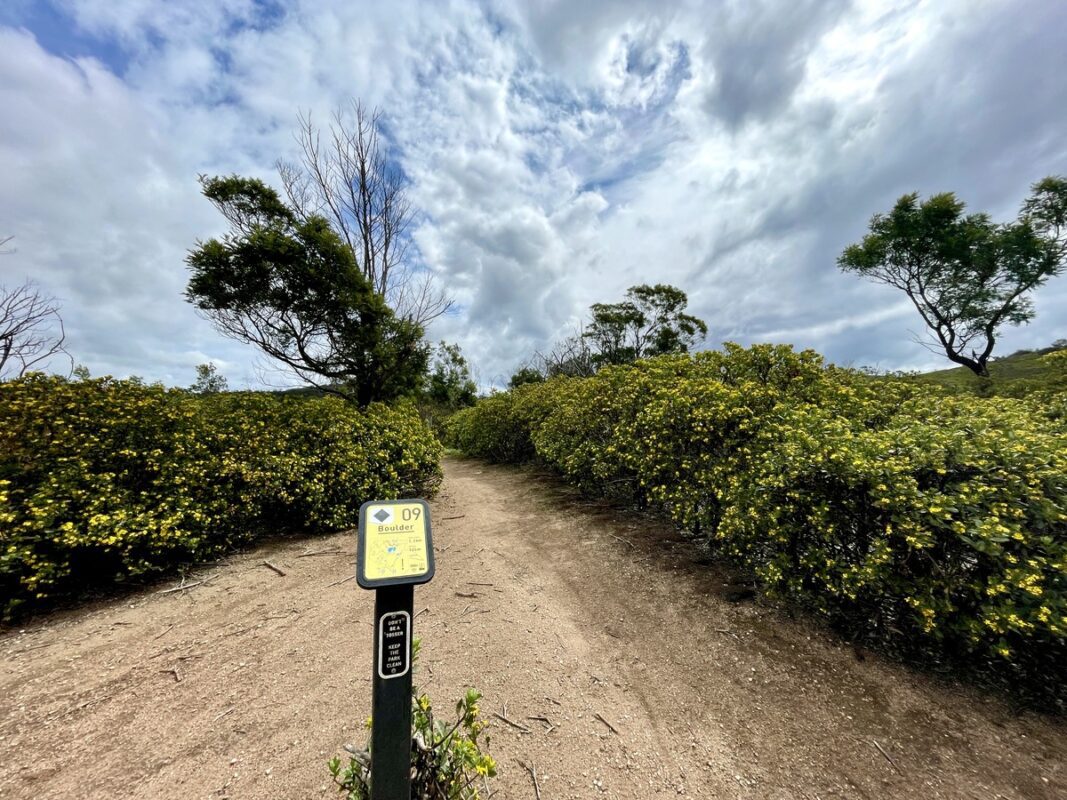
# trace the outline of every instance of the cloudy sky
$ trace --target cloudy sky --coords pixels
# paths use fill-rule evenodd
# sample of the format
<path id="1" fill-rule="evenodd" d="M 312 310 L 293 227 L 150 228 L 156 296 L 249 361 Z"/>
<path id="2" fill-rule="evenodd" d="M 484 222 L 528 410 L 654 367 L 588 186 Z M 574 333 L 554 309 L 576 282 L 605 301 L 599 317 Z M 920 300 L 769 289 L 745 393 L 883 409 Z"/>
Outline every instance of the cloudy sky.
<path id="1" fill-rule="evenodd" d="M 135 374 L 177 386 L 192 383 L 195 364 L 213 360 L 234 386 L 260 385 L 255 352 L 221 337 L 184 302 L 185 254 L 197 239 L 222 233 L 223 221 L 198 193 L 197 174 L 238 172 L 277 182 L 272 163 L 295 152 L 292 132 L 298 110 L 322 116 L 350 96 L 381 107 L 420 214 L 415 240 L 426 265 L 457 300 L 458 313 L 434 323 L 430 336 L 459 342 L 476 366 L 483 385 L 502 382 L 531 353 L 570 331 L 592 302 L 617 300 L 636 282 L 669 282 L 689 292 L 692 311 L 709 323 L 708 343 L 778 341 L 816 348 L 838 363 L 893 368 L 930 368 L 942 363 L 914 341 L 920 322 L 900 295 L 836 270 L 836 255 L 863 234 L 868 218 L 906 192 L 956 191 L 973 209 L 1012 219 L 1033 180 L 1067 172 L 1067 5 L 1057 0 L 882 2 L 824 0 L 472 2 L 425 3 L 301 0 L 3 0 L 0 14 L 0 236 L 13 235 L 14 254 L 0 256 L 0 284 L 32 278 L 62 300 L 70 350 L 92 373 Z M 1000 353 L 1067 337 L 1066 275 L 1039 290 L 1035 323 L 1004 336 Z"/>

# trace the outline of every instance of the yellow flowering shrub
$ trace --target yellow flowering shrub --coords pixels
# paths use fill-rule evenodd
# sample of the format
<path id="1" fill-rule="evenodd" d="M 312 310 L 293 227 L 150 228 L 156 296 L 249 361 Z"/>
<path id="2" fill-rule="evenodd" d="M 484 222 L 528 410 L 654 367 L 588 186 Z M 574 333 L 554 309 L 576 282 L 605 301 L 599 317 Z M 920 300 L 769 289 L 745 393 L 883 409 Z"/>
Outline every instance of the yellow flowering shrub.
<path id="1" fill-rule="evenodd" d="M 37 375 L 0 384 L 0 607 L 7 617 L 22 604 L 35 604 L 93 585 L 102 585 L 216 554 L 263 531 L 334 530 L 356 525 L 360 503 L 368 499 L 431 493 L 439 481 L 440 445 L 412 407 L 373 406 L 361 411 L 335 398 L 284 397 L 256 392 L 199 396 L 133 381 L 105 379 L 74 381 Z"/>
<path id="2" fill-rule="evenodd" d="M 530 422 L 537 416 L 528 400 L 544 392 L 541 384 L 524 386 L 515 391 L 494 394 L 479 401 L 477 416 L 463 413 L 472 409 L 463 409 L 449 417 L 445 424 L 446 439 L 465 452 L 474 453 L 493 462 L 522 462 L 534 456 L 533 444 L 530 440 Z"/>
<path id="3" fill-rule="evenodd" d="M 497 395 L 455 415 L 447 432 L 451 443 L 473 455 L 513 461 L 536 457 L 588 492 L 621 497 L 659 510 L 759 577 L 766 591 L 802 603 L 868 638 L 903 643 L 905 647 L 1000 661 L 1032 674 L 1060 671 L 1067 660 L 1067 418 L 1063 394 L 1022 399 L 957 395 L 909 381 L 874 379 L 824 365 L 817 354 L 779 346 L 726 347 L 723 352 L 664 357 L 601 371 L 593 378 L 556 380 Z"/>

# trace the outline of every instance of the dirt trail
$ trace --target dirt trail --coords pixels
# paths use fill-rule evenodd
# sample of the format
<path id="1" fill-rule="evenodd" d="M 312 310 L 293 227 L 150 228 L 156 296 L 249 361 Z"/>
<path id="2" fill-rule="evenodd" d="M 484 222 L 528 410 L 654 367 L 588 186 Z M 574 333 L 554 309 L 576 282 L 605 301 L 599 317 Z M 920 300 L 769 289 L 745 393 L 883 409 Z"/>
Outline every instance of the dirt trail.
<path id="1" fill-rule="evenodd" d="M 1067 798 L 1067 725 L 1027 713 L 1017 715 L 996 699 L 943 684 L 869 655 L 863 662 L 834 638 L 753 603 L 732 604 L 723 597 L 723 578 L 670 530 L 640 517 L 581 502 L 565 489 L 530 472 L 449 459 L 442 494 L 433 504 L 438 569 L 434 583 L 416 590 L 417 632 L 424 640 L 420 681 L 444 711 L 468 683 L 484 691 L 486 712 L 507 708 L 507 716 L 530 728 L 528 734 L 493 719 L 492 750 L 502 767 L 495 798 L 534 798 L 533 784 L 518 759 L 536 768 L 544 800 L 559 798 L 931 798 Z M 279 540 L 195 572 L 214 579 L 186 591 L 160 594 L 159 589 L 54 615 L 0 636 L 0 798 L 333 798 L 324 764 L 343 742 L 362 741 L 361 722 L 369 713 L 372 598 L 350 581 L 356 537 L 348 535 Z M 282 577 L 263 564 L 266 559 L 286 572 Z"/>

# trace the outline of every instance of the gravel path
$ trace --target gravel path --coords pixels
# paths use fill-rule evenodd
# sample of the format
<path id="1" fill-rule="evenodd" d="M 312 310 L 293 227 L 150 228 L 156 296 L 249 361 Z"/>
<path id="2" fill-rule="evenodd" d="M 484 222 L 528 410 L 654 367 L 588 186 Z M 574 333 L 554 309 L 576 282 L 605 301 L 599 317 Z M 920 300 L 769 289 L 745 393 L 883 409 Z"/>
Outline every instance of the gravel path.
<path id="1" fill-rule="evenodd" d="M 438 576 L 416 592 L 416 635 L 423 637 L 423 659 L 416 677 L 444 711 L 470 683 L 483 690 L 485 712 L 500 712 L 529 729 L 527 733 L 492 718 L 492 751 L 501 765 L 496 798 L 534 798 L 533 782 L 520 761 L 536 770 L 543 800 L 562 798 L 940 798 L 1067 798 L 1067 724 L 1032 714 L 1017 714 L 995 698 L 945 684 L 869 655 L 863 660 L 829 635 L 758 604 L 728 602 L 722 573 L 702 563 L 691 544 L 649 520 L 580 501 L 566 489 L 531 472 L 449 458 L 442 493 L 433 504 Z M 362 722 L 369 713 L 372 598 L 352 581 L 355 535 L 279 539 L 190 575 L 204 584 L 164 594 L 178 583 L 44 617 L 0 637 L 0 798 L 334 798 L 324 763 L 345 742 L 363 741 Z"/>

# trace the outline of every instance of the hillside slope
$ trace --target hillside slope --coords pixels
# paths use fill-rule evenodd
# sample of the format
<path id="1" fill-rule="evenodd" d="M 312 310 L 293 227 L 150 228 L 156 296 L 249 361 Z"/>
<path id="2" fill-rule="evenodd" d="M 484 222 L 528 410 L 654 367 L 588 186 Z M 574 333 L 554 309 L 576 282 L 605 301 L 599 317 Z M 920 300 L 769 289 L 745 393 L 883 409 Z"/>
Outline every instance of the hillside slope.
<path id="1" fill-rule="evenodd" d="M 1067 349 L 1058 347 L 1050 347 L 1032 351 L 1019 351 L 989 363 L 990 381 L 985 382 L 964 366 L 911 375 L 906 377 L 921 383 L 941 385 L 955 391 L 983 394 L 988 393 L 1020 395 L 1036 390 L 1057 389 L 1067 389 L 1067 362 L 1058 362 L 1045 358 L 1048 354 Z"/>

